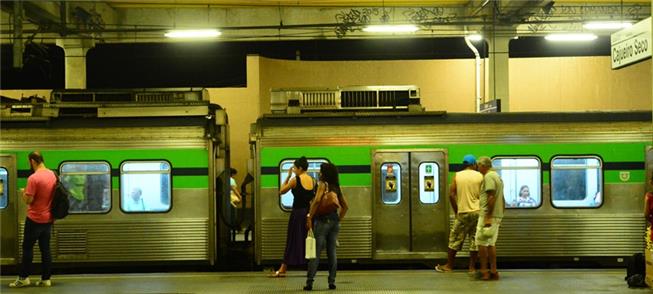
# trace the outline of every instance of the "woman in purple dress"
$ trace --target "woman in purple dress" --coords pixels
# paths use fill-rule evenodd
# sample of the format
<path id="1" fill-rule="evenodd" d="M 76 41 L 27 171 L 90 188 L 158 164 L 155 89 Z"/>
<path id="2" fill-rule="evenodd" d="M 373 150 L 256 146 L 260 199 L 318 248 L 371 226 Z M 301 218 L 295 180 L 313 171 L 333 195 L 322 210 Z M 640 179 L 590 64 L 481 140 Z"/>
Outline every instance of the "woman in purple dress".
<path id="1" fill-rule="evenodd" d="M 308 169 L 308 160 L 303 156 L 294 162 L 293 166 L 288 171 L 288 175 L 278 194 L 282 195 L 291 190 L 294 197 L 292 209 L 288 224 L 286 244 L 284 258 L 279 269 L 273 273 L 272 277 L 285 277 L 288 265 L 305 265 L 307 262 L 305 258 L 305 240 L 307 236 L 306 218 L 311 201 L 315 195 L 314 188 L 315 184 L 313 178 L 306 173 Z M 291 177 L 294 171 L 295 177 Z"/>

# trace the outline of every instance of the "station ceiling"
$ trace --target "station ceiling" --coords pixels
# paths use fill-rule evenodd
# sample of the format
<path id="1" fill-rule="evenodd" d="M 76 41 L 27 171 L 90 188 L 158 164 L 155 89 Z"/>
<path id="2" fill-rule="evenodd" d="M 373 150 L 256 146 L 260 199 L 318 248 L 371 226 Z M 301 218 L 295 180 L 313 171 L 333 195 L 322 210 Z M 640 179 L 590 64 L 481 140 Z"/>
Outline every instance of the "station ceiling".
<path id="1" fill-rule="evenodd" d="M 462 36 L 472 33 L 517 36 L 538 36 L 556 32 L 568 33 L 585 31 L 583 24 L 590 21 L 620 21 L 637 22 L 651 15 L 651 1 L 643 0 L 433 0 L 275 0 L 111 0 L 107 1 L 22 1 L 24 13 L 20 38 L 45 39 L 87 39 L 108 43 L 159 42 L 174 41 L 165 38 L 163 34 L 174 29 L 216 29 L 222 32 L 219 40 L 287 40 L 310 39 L 448 37 Z M 5 44 L 15 38 L 14 1 L 1 1 L 2 21 L 1 39 Z M 362 32 L 363 27 L 377 24 L 416 24 L 420 31 L 408 34 Z M 610 35 L 608 30 L 596 34 Z"/>

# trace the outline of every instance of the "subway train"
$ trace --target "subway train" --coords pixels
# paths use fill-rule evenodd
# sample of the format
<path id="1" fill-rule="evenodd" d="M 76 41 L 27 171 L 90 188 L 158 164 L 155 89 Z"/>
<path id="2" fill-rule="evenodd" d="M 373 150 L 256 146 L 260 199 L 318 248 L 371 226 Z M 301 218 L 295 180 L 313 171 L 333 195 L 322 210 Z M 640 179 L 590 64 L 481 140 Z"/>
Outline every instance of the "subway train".
<path id="1" fill-rule="evenodd" d="M 54 263 L 79 265 L 100 264 L 117 264 L 128 265 L 153 263 L 222 265 L 229 238 L 229 221 L 220 221 L 220 217 L 232 213 L 216 199 L 228 199 L 229 191 L 229 148 L 227 115 L 221 107 L 209 102 L 208 91 L 201 89 L 135 89 L 98 91 L 53 91 L 49 103 L 33 98 L 16 101 L 3 99 L 0 150 L 0 178 L 2 185 L 0 196 L 0 213 L 2 229 L 1 258 L 2 266 L 14 266 L 20 262 L 23 227 L 25 223 L 26 207 L 19 197 L 30 173 L 27 155 L 34 150 L 40 150 L 44 157 L 46 166 L 59 174 L 61 181 L 70 191 L 70 215 L 55 222 L 51 243 Z M 35 249 L 35 262 L 40 262 L 40 251 Z"/>
<path id="2" fill-rule="evenodd" d="M 624 257 L 644 250 L 643 195 L 653 167 L 651 114 L 647 112 L 561 113 L 498 113 L 464 114 L 422 111 L 417 87 L 384 86 L 310 90 L 283 89 L 271 92 L 272 114 L 265 114 L 251 126 L 249 174 L 243 187 L 251 190 L 245 205 L 236 209 L 229 204 L 229 180 L 230 154 L 228 117 L 221 107 L 212 103 L 203 89 L 146 89 L 99 91 L 54 91 L 49 103 L 34 101 L 2 101 L 0 133 L 0 213 L 2 229 L 1 258 L 3 268 L 19 264 L 25 212 L 19 193 L 30 173 L 26 155 L 33 150 L 41 150 L 49 168 L 56 170 L 71 194 L 71 215 L 55 222 L 51 244 L 55 264 L 89 265 L 110 264 L 129 267 L 152 264 L 205 265 L 228 270 L 242 269 L 243 260 L 252 260 L 251 267 L 276 264 L 283 255 L 292 194 L 277 195 L 291 162 L 302 155 L 309 158 L 309 173 L 316 178 L 321 162 L 332 162 L 339 168 L 341 185 L 351 208 L 340 229 L 338 257 L 344 263 L 432 262 L 446 257 L 449 229 L 453 220 L 447 189 L 465 154 L 490 155 L 505 184 L 506 213 L 496 248 L 503 260 L 597 260 L 610 264 L 621 263 Z M 247 224 L 254 231 L 251 240 L 235 242 L 238 229 Z M 36 249 L 35 262 L 41 260 Z"/>
<path id="3" fill-rule="evenodd" d="M 339 168 L 342 190 L 351 208 L 342 224 L 339 237 L 338 259 L 350 263 L 413 261 L 431 262 L 446 258 L 449 232 L 454 218 L 449 199 L 449 185 L 455 172 L 461 170 L 464 154 L 490 156 L 505 185 L 505 213 L 497 244 L 497 253 L 502 260 L 527 261 L 597 262 L 601 264 L 622 265 L 625 257 L 644 250 L 643 196 L 653 167 L 651 112 L 539 113 L 495 113 L 461 114 L 438 112 L 411 111 L 412 100 L 418 100 L 419 93 L 416 89 L 390 90 L 392 89 L 340 89 L 327 94 L 323 89 L 279 89 L 272 93 L 272 113 L 258 119 L 250 135 L 252 164 L 257 200 L 255 204 L 255 260 L 259 263 L 273 263 L 283 256 L 288 218 L 292 203 L 292 194 L 278 196 L 279 188 L 294 160 L 303 155 L 309 159 L 309 173 L 316 178 L 321 162 L 331 162 Z M 329 107 L 337 112 L 319 112 Z M 381 105 L 381 97 L 389 98 Z"/>

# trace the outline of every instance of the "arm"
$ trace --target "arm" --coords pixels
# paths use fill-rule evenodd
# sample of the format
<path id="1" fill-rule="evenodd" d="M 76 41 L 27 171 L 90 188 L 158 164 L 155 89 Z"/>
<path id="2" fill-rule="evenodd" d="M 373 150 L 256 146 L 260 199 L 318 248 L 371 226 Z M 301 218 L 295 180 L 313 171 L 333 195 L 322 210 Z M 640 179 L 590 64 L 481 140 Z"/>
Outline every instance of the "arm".
<path id="1" fill-rule="evenodd" d="M 29 195 L 23 190 L 22 198 L 25 203 L 26 204 L 28 205 L 32 203 L 34 199 L 33 195 Z"/>
<path id="2" fill-rule="evenodd" d="M 239 200 L 242 200 L 242 198 L 240 194 L 237 190 L 237 186 L 231 186 L 231 191 L 237 196 Z"/>
<path id="3" fill-rule="evenodd" d="M 291 179 L 293 169 L 292 167 L 288 170 L 288 174 L 280 190 L 279 195 L 282 195 L 286 193 L 293 188 L 295 188 L 296 184 L 296 179 L 294 178 Z"/>
<path id="4" fill-rule="evenodd" d="M 339 219 L 341 222 L 348 210 L 348 204 L 344 196 L 344 195 L 341 197 L 339 197 L 340 208 Z"/>
<path id="5" fill-rule="evenodd" d="M 644 215 L 648 222 L 649 220 L 649 216 L 652 212 L 650 209 L 650 201 L 652 201 L 651 197 L 649 197 L 649 193 L 646 193 L 645 196 L 645 213 Z"/>
<path id="6" fill-rule="evenodd" d="M 497 193 L 493 190 L 489 191 L 487 191 L 488 199 L 488 207 L 485 215 L 484 222 L 484 226 L 490 226 L 492 222 L 492 218 L 493 210 L 495 205 L 496 199 L 495 194 Z"/>
<path id="7" fill-rule="evenodd" d="M 307 224 L 306 224 L 308 229 L 312 229 L 312 220 L 316 212 L 320 202 L 326 190 L 326 186 L 319 182 L 318 187 L 315 198 L 312 200 L 310 205 L 309 212 L 307 216 Z"/>
<path id="8" fill-rule="evenodd" d="M 456 179 L 454 174 L 450 188 L 450 193 L 449 195 L 451 206 L 454 212 L 454 214 L 457 214 L 458 210 L 457 203 L 457 192 Z"/>

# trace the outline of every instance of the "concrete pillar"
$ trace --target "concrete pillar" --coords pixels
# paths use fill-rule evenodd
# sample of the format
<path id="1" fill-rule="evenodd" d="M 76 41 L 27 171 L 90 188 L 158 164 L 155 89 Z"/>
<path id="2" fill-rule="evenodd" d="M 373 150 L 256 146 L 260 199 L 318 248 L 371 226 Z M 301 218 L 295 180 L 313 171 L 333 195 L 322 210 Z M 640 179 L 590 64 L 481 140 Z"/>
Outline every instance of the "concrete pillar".
<path id="1" fill-rule="evenodd" d="M 65 89 L 86 89 L 86 55 L 89 49 L 94 46 L 94 41 L 90 39 L 58 39 L 56 44 L 64 49 L 65 57 Z"/>
<path id="2" fill-rule="evenodd" d="M 13 28 L 13 55 L 13 59 L 12 64 L 14 68 L 19 68 L 19 69 L 23 67 L 23 35 L 22 31 L 23 13 L 23 6 L 21 1 L 14 1 Z"/>
<path id="3" fill-rule="evenodd" d="M 489 50 L 488 62 L 486 62 L 485 75 L 487 78 L 486 96 L 487 98 L 485 102 L 495 99 L 501 99 L 501 112 L 510 112 L 509 93 L 509 42 L 515 36 L 512 34 L 506 34 L 502 32 L 501 35 L 490 32 L 488 40 Z"/>

